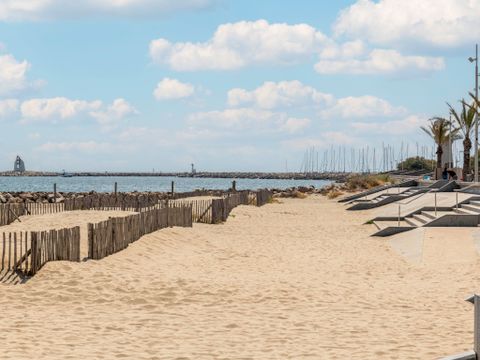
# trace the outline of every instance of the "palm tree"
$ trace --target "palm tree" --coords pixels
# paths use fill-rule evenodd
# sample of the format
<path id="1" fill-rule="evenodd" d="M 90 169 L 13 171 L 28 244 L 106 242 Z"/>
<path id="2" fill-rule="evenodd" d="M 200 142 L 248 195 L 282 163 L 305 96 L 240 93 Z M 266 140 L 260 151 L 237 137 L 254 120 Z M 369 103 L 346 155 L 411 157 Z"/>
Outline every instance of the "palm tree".
<path id="1" fill-rule="evenodd" d="M 470 174 L 470 156 L 472 144 L 470 137 L 473 127 L 475 123 L 477 107 L 475 103 L 473 105 L 469 105 L 465 103 L 464 99 L 462 99 L 462 111 L 459 115 L 456 111 L 451 105 L 447 103 L 450 109 L 451 113 L 458 125 L 463 134 L 463 165 L 462 176 L 464 180 L 466 179 L 468 174 Z"/>
<path id="2" fill-rule="evenodd" d="M 458 128 L 450 130 L 451 126 L 451 122 L 447 119 L 439 117 L 435 117 L 430 119 L 430 123 L 426 126 L 422 126 L 421 129 L 426 133 L 433 139 L 437 146 L 437 152 L 436 150 L 437 158 L 437 162 L 436 167 L 441 169 L 442 165 L 442 158 L 443 150 L 442 145 L 448 141 L 451 136 L 452 140 L 457 139 Z"/>

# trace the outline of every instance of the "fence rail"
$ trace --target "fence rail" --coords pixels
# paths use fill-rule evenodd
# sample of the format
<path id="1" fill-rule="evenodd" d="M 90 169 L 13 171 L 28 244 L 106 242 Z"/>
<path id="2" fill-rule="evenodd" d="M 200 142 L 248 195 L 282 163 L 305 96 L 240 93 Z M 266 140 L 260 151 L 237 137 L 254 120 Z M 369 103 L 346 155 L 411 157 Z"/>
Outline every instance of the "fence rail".
<path id="1" fill-rule="evenodd" d="M 159 194 L 143 195 L 145 194 L 135 195 L 119 193 L 117 194 L 97 194 L 84 196 L 65 200 L 65 211 L 82 210 L 125 210 L 138 212 L 146 208 L 159 207 L 165 201 Z"/>
<path id="2" fill-rule="evenodd" d="M 34 232 L 22 231 L 24 232 L 13 232 L 3 233 L 0 238 L 1 264 L 1 272 L 16 272 L 24 276 L 29 275 L 33 276 L 49 261 L 63 260 L 72 261 L 80 261 L 80 227 L 76 227 L 57 230 Z"/>
<path id="3" fill-rule="evenodd" d="M 171 206 L 143 212 L 125 217 L 114 218 L 95 224 L 88 224 L 88 257 L 96 260 L 101 259 L 124 249 L 131 243 L 136 241 L 146 234 L 171 226 L 192 227 L 192 206 Z"/>

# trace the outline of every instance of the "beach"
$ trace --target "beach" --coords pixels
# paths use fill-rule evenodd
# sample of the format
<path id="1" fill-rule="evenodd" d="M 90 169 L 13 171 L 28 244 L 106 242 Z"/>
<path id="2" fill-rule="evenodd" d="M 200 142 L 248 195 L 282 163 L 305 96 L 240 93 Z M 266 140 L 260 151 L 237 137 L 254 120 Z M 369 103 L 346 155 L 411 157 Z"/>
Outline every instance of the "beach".
<path id="1" fill-rule="evenodd" d="M 218 225 L 194 224 L 192 228 L 168 228 L 145 236 L 122 251 L 98 261 L 70 262 L 49 262 L 31 279 L 22 285 L 0 285 L 2 317 L 0 324 L 1 359 L 292 359 L 433 359 L 473 348 L 473 306 L 462 300 L 478 289 L 480 277 L 477 249 L 478 229 L 425 229 L 412 235 L 422 240 L 411 246 L 422 245 L 413 257 L 408 255 L 408 247 L 399 235 L 390 239 L 370 237 L 376 227 L 364 223 L 372 217 L 370 212 L 345 211 L 345 206 L 321 196 L 312 195 L 304 199 L 285 199 L 261 207 L 241 206 L 234 209 L 226 222 Z M 104 219 L 105 213 L 88 211 L 75 216 L 79 224 Z M 63 213 L 42 216 L 41 224 L 70 224 Z M 22 228 L 43 226 L 31 218 Z M 462 248 L 456 244 L 453 231 L 462 234 Z M 0 228 L 6 232 L 21 224 L 13 224 Z"/>

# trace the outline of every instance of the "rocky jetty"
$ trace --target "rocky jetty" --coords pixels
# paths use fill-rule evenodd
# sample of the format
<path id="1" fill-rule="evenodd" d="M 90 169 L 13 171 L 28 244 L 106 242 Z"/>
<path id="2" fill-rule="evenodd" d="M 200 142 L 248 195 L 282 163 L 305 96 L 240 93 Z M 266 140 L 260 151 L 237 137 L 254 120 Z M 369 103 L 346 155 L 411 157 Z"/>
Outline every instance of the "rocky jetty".
<path id="1" fill-rule="evenodd" d="M 94 195 L 100 196 L 106 193 L 99 193 L 92 191 L 90 192 L 57 192 L 56 195 L 51 192 L 0 192 L 0 204 L 11 203 L 46 203 L 63 202 L 67 199 L 71 199 Z M 300 186 L 286 189 L 271 189 L 275 197 L 303 197 L 308 194 L 325 193 L 324 188 L 320 188 Z M 200 189 L 195 191 L 184 193 L 177 193 L 173 196 L 176 198 L 200 196 L 223 196 L 232 192 L 232 190 L 210 190 Z M 129 192 L 125 193 L 118 193 L 119 196 L 129 196 L 152 197 L 159 199 L 164 199 L 171 198 L 171 194 L 167 192 Z"/>
<path id="2" fill-rule="evenodd" d="M 243 179 L 266 179 L 289 180 L 330 180 L 339 182 L 343 182 L 351 174 L 342 172 L 335 173 L 329 172 L 312 172 L 308 173 L 288 172 L 198 172 L 194 174 L 186 172 L 134 172 L 73 172 L 68 175 L 75 177 L 83 176 L 96 177 L 100 176 L 119 177 L 132 177 L 136 176 L 143 177 L 185 177 L 208 178 L 220 178 Z M 50 172 L 44 172 L 30 171 L 21 173 L 9 171 L 0 172 L 0 176 L 36 176 L 40 177 L 45 176 L 62 176 L 62 173 Z"/>

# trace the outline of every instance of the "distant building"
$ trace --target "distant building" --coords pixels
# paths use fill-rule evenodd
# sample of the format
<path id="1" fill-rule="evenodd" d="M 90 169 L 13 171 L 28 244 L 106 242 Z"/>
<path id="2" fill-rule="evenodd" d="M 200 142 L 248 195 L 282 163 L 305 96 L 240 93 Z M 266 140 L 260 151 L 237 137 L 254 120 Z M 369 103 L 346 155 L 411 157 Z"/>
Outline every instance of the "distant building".
<path id="1" fill-rule="evenodd" d="M 25 165 L 23 160 L 17 155 L 14 165 L 14 172 L 25 172 Z"/>

